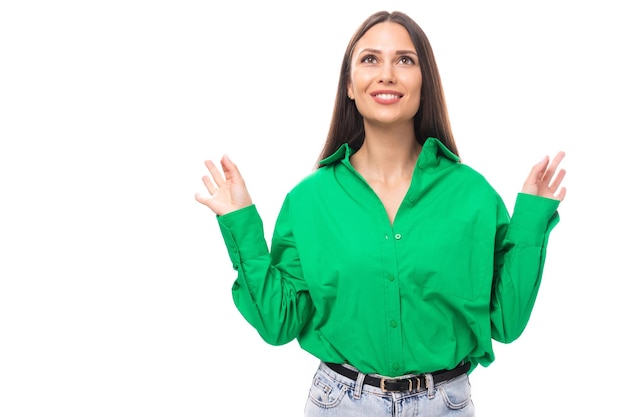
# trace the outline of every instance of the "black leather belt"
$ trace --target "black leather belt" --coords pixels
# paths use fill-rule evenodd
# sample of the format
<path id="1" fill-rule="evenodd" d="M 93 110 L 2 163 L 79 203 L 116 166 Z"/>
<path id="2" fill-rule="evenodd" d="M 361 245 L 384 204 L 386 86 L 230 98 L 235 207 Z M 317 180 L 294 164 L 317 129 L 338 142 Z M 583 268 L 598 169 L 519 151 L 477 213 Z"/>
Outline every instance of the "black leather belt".
<path id="1" fill-rule="evenodd" d="M 385 392 L 398 392 L 418 390 L 422 390 L 426 388 L 426 381 L 425 374 L 415 375 L 397 378 L 387 378 L 374 376 L 370 374 L 366 374 L 364 380 L 364 384 L 379 388 Z M 451 370 L 444 370 L 432 372 L 433 382 L 435 384 L 455 378 L 469 371 L 471 363 L 467 363 L 463 363 Z M 352 380 L 356 381 L 358 377 L 359 373 L 340 364 L 330 363 L 325 363 L 328 367 L 339 374 Z"/>

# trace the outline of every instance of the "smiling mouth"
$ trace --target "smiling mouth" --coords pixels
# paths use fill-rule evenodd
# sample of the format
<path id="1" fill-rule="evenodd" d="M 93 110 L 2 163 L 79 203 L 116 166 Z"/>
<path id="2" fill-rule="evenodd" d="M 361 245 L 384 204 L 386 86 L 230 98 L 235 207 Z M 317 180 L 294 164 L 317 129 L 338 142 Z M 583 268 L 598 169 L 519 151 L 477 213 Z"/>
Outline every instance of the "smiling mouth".
<path id="1" fill-rule="evenodd" d="M 385 100 L 398 99 L 402 97 L 403 96 L 396 94 L 382 93 L 380 94 L 376 94 L 375 97 L 378 98 Z"/>

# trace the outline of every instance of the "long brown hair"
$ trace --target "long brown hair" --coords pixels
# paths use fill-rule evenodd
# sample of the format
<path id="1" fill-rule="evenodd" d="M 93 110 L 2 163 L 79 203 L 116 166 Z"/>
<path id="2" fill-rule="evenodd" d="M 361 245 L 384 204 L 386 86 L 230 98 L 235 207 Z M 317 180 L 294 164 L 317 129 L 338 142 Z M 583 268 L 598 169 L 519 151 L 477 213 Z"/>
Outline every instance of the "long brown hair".
<path id="1" fill-rule="evenodd" d="M 367 18 L 355 32 L 346 49 L 341 68 L 334 108 L 326 141 L 318 160 L 318 166 L 320 160 L 329 156 L 345 143 L 354 149 L 358 149 L 362 146 L 365 136 L 363 119 L 358 111 L 354 102 L 347 97 L 348 83 L 350 76 L 352 55 L 356 44 L 371 27 L 377 24 L 390 21 L 400 24 L 407 30 L 416 49 L 422 75 L 421 103 L 419 109 L 414 118 L 414 130 L 417 141 L 423 145 L 427 137 L 436 137 L 449 149 L 459 157 L 458 151 L 453 136 L 439 72 L 429 40 L 417 23 L 407 15 L 399 11 L 392 12 L 380 11 Z"/>

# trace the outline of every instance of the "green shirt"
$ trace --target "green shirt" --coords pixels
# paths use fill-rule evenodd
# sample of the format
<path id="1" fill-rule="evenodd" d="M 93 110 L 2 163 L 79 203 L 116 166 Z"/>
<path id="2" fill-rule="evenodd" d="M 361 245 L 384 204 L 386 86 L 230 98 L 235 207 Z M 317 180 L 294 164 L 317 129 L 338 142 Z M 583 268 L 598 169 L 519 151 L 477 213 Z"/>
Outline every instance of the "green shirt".
<path id="1" fill-rule="evenodd" d="M 464 164 L 437 139 L 429 138 L 424 145 L 415 167 L 411 184 L 392 225 L 381 201 L 359 173 L 351 166 L 349 158 L 355 152 L 346 145 L 321 162 L 323 166 L 304 179 L 287 194 L 275 224 L 270 251 L 265 240 L 262 222 L 254 205 L 217 217 L 237 277 L 232 288 L 234 302 L 241 313 L 267 343 L 277 346 L 297 339 L 302 348 L 323 361 L 350 364 L 363 372 L 393 376 L 452 368 L 463 360 L 486 366 L 494 360 L 492 339 L 506 344 L 519 337 L 528 322 L 541 280 L 549 233 L 559 220 L 557 208 L 560 201 L 518 193 L 512 217 L 500 197 L 481 174 Z"/>

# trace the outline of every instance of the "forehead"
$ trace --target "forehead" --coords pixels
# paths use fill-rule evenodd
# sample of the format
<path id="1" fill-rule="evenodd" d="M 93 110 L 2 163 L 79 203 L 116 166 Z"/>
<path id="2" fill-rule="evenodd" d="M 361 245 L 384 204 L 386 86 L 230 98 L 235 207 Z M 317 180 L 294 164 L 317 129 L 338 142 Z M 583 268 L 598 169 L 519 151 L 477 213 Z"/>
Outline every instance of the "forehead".
<path id="1" fill-rule="evenodd" d="M 371 27 L 358 41 L 355 46 L 356 53 L 363 49 L 392 50 L 398 49 L 407 50 L 416 50 L 408 32 L 402 25 L 394 22 L 382 22 Z"/>

